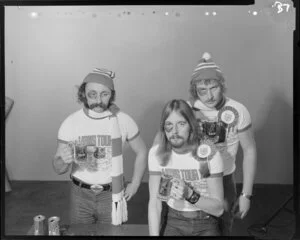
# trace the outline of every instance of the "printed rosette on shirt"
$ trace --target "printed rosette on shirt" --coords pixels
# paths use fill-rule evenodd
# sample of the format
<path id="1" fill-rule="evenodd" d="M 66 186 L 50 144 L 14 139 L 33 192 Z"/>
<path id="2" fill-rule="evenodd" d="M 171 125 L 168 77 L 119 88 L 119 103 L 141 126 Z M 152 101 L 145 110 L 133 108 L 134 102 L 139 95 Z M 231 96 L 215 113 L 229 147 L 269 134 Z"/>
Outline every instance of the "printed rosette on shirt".
<path id="1" fill-rule="evenodd" d="M 234 107 L 230 106 L 225 106 L 219 111 L 218 115 L 218 119 L 227 124 L 229 128 L 236 126 L 238 122 L 239 116 L 238 112 Z"/>
<path id="2" fill-rule="evenodd" d="M 200 161 L 208 161 L 212 159 L 215 154 L 216 154 L 217 150 L 214 143 L 210 140 L 209 139 L 205 139 L 201 141 L 197 149 L 196 156 L 197 160 Z"/>

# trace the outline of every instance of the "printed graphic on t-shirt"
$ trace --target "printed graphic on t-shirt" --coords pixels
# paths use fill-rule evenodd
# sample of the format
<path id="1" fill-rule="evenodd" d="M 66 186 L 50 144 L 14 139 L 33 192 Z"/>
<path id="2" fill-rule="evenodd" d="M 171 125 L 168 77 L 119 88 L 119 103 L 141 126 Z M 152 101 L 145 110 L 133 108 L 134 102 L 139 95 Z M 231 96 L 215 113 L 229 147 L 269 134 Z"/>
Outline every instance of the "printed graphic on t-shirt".
<path id="1" fill-rule="evenodd" d="M 111 135 L 90 135 L 88 136 L 80 136 L 73 144 L 73 151 L 75 162 L 79 167 L 79 170 L 87 170 L 91 172 L 99 171 L 99 170 L 103 171 L 107 171 L 111 170 L 112 165 L 111 160 L 112 152 Z"/>
<path id="2" fill-rule="evenodd" d="M 226 130 L 227 124 L 221 121 L 216 121 L 212 122 L 206 121 L 202 121 L 198 120 L 202 126 L 203 133 L 214 143 L 222 143 L 226 141 Z"/>
<path id="3" fill-rule="evenodd" d="M 207 179 L 202 177 L 200 170 L 201 169 L 182 169 L 166 168 L 162 168 L 162 174 L 163 176 L 167 176 L 169 178 L 174 178 L 181 179 L 186 182 L 186 184 L 193 188 L 196 192 L 200 193 L 203 196 L 208 196 Z"/>

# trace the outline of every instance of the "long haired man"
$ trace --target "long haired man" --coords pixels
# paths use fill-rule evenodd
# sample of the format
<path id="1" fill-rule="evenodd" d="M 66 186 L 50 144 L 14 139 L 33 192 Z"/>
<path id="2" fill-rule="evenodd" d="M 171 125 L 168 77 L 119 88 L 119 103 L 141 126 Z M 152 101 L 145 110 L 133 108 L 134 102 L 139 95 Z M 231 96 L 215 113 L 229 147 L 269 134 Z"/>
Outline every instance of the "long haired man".
<path id="1" fill-rule="evenodd" d="M 216 236 L 220 235 L 219 226 L 219 217 L 223 212 L 223 167 L 219 152 L 214 149 L 214 145 L 202 138 L 200 133 L 199 126 L 191 108 L 185 100 L 172 100 L 166 104 L 162 112 L 159 138 L 156 145 L 151 148 L 149 152 L 148 162 L 149 170 L 149 187 L 150 197 L 148 207 L 148 213 L 149 229 L 150 235 L 159 235 L 161 226 L 161 221 L 162 201 L 166 202 L 168 209 L 166 225 L 164 233 L 165 236 Z"/>

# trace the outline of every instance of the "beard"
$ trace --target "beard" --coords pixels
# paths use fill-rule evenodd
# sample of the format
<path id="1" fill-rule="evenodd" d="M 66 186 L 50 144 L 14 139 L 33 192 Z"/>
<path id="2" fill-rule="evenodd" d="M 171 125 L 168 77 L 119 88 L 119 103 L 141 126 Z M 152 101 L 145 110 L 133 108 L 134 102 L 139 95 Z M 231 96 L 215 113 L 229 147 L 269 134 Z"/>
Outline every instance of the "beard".
<path id="1" fill-rule="evenodd" d="M 176 148 L 177 149 L 183 147 L 185 144 L 184 138 L 180 136 L 176 135 L 174 135 L 169 138 L 170 145 L 171 143 L 172 148 Z"/>

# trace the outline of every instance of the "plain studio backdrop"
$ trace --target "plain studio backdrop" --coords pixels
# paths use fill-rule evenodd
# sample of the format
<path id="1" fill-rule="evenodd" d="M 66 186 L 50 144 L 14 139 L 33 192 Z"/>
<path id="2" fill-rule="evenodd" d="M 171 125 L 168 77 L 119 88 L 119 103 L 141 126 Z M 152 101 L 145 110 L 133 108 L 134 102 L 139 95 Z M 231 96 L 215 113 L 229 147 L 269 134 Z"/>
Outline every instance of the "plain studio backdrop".
<path id="1" fill-rule="evenodd" d="M 293 128 L 292 124 L 293 108 L 293 50 L 294 10 L 292 5 L 289 10 L 278 13 L 270 1 L 260 0 L 253 6 L 85 6 L 5 7 L 5 94 L 16 101 L 6 124 L 6 166 L 11 180 L 69 180 L 69 174 L 58 176 L 52 168 L 52 161 L 57 145 L 57 132 L 62 121 L 71 113 L 81 108 L 76 99 L 76 88 L 94 67 L 105 68 L 115 71 L 116 104 L 137 122 L 142 137 L 149 149 L 158 128 L 162 109 L 167 101 L 176 98 L 187 99 L 191 73 L 204 52 L 210 52 L 214 60 L 224 73 L 228 96 L 244 104 L 250 112 L 257 144 L 258 160 L 256 183 L 292 184 L 293 154 Z M 125 178 L 131 180 L 135 155 L 129 148 L 125 148 Z M 238 183 L 242 181 L 241 151 L 239 151 L 236 175 Z M 147 172 L 142 181 L 149 181 Z"/>

